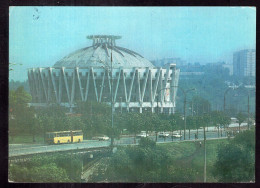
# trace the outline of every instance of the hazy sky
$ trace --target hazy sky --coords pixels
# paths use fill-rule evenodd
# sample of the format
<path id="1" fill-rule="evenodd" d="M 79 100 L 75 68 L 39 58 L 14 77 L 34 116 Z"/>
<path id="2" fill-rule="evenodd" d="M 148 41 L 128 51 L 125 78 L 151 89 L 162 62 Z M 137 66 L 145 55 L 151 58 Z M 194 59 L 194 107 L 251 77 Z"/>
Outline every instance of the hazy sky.
<path id="1" fill-rule="evenodd" d="M 150 60 L 172 57 L 178 57 L 191 63 L 198 62 L 203 63 L 221 61 L 232 63 L 232 54 L 234 51 L 246 48 L 255 48 L 256 40 L 256 9 L 252 7 L 10 7 L 9 12 L 9 61 L 13 63 L 19 63 L 23 64 L 14 67 L 14 71 L 10 71 L 10 79 L 19 80 L 23 81 L 27 79 L 27 74 L 26 69 L 32 67 L 49 67 L 69 53 L 81 48 L 92 45 L 92 41 L 86 39 L 86 35 L 104 34 L 121 35 L 123 39 L 117 40 L 117 45 L 123 47 L 128 48 L 139 53 Z"/>

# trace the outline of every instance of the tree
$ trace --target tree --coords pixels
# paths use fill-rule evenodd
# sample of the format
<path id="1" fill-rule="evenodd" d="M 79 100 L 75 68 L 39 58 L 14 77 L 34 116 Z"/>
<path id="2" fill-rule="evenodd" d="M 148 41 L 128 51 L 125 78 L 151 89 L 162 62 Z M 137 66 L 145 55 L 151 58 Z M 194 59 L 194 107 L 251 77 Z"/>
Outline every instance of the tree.
<path id="1" fill-rule="evenodd" d="M 198 139 L 198 129 L 200 128 L 202 119 L 201 116 L 195 116 L 195 127 L 197 131 L 196 136 Z"/>
<path id="2" fill-rule="evenodd" d="M 57 155 L 59 156 L 55 157 L 54 162 L 57 166 L 58 167 L 64 169 L 70 180 L 70 181 L 75 182 L 79 182 L 81 181 L 81 177 L 82 167 L 81 160 L 79 156 L 75 156 L 70 153 L 69 155 Z"/>
<path id="3" fill-rule="evenodd" d="M 127 113 L 116 113 L 114 116 L 114 126 L 115 130 L 114 128 L 115 132 L 114 133 L 115 137 L 120 138 L 121 133 L 122 135 L 123 130 L 127 128 L 126 125 Z"/>
<path id="4" fill-rule="evenodd" d="M 210 102 L 206 99 L 202 97 L 198 96 L 194 96 L 192 99 L 193 105 L 193 110 L 194 110 L 196 115 L 204 115 L 202 114 L 207 113 L 211 111 L 211 107 Z"/>
<path id="5" fill-rule="evenodd" d="M 219 132 L 220 124 L 219 123 L 221 115 L 221 112 L 217 111 L 213 111 L 211 114 L 211 117 L 213 125 L 218 128 L 218 138 L 219 136 Z"/>
<path id="6" fill-rule="evenodd" d="M 218 151 L 217 160 L 214 165 L 214 170 L 213 174 L 218 178 L 220 182 L 244 182 L 255 181 L 255 130 L 247 130 L 235 136 L 234 140 L 230 140 L 228 144 L 219 146 Z"/>
<path id="7" fill-rule="evenodd" d="M 78 113 L 86 115 L 91 115 L 89 116 L 96 114 L 102 114 L 107 116 L 111 115 L 111 107 L 109 105 L 102 103 L 101 103 L 94 101 L 90 101 L 84 102 L 78 101 L 76 104 L 75 112 Z"/>
<path id="8" fill-rule="evenodd" d="M 139 144 L 140 147 L 146 148 L 150 148 L 154 149 L 156 146 L 156 142 L 146 137 L 147 138 L 141 138 Z"/>
<path id="9" fill-rule="evenodd" d="M 12 110 L 13 113 L 18 114 L 23 112 L 22 110 L 26 108 L 28 103 L 30 102 L 32 98 L 30 94 L 25 91 L 23 86 L 19 86 L 14 92 L 14 90 L 9 92 L 9 109 L 13 109 Z"/>
<path id="10" fill-rule="evenodd" d="M 170 123 L 168 119 L 162 119 L 161 118 L 160 123 L 159 129 L 164 132 L 166 132 L 170 130 Z M 166 139 L 166 138 L 164 135 L 163 139 L 164 137 L 164 143 Z"/>
<path id="11" fill-rule="evenodd" d="M 211 118 L 213 125 L 217 127 L 218 129 L 218 136 L 219 138 L 220 130 L 219 132 L 220 127 L 222 127 L 226 128 L 227 126 L 230 122 L 230 117 L 229 117 L 224 113 L 220 111 L 212 111 L 210 117 L 211 115 Z M 221 135 L 222 137 L 222 134 Z"/>
<path id="12" fill-rule="evenodd" d="M 174 116 L 174 118 L 176 122 L 176 130 L 179 130 L 181 136 L 181 131 L 184 129 L 184 119 L 182 115 L 178 113 L 175 113 Z M 181 139 L 181 138 L 180 136 L 180 141 Z"/>
<path id="13" fill-rule="evenodd" d="M 15 91 L 11 90 L 9 93 L 9 128 L 10 136 L 13 137 L 17 135 L 18 134 L 28 134 L 32 135 L 32 138 L 34 142 L 35 140 L 35 135 L 38 131 L 39 129 L 39 125 L 38 120 L 36 117 L 36 112 L 34 108 L 33 107 L 29 107 L 28 104 L 31 100 L 31 95 L 26 92 L 23 87 L 18 87 Z"/>
<path id="14" fill-rule="evenodd" d="M 222 128 L 223 126 L 225 130 L 226 128 L 230 123 L 231 121 L 231 118 L 225 114 L 223 112 L 220 117 L 219 125 L 220 124 Z M 222 135 L 222 129 L 221 131 L 221 137 Z"/>
<path id="15" fill-rule="evenodd" d="M 160 123 L 160 119 L 158 115 L 159 114 L 151 114 L 151 118 L 150 116 L 151 119 L 153 132 L 154 131 L 155 131 L 156 137 L 156 143 L 158 138 L 158 133 L 161 129 Z"/>
<path id="16" fill-rule="evenodd" d="M 118 138 L 123 127 L 121 126 L 122 118 L 120 115 L 116 114 L 114 116 L 114 126 L 112 129 L 111 122 L 111 107 L 106 104 L 104 104 L 92 101 L 88 102 L 79 102 L 78 100 L 76 110 L 75 108 L 76 113 L 82 114 L 81 118 L 84 125 L 85 125 L 84 134 L 86 134 L 89 139 L 95 135 L 99 135 L 102 134 L 106 135 L 110 137 L 113 135 L 113 136 Z"/>
<path id="17" fill-rule="evenodd" d="M 189 130 L 189 141 L 190 139 L 190 130 L 194 128 L 195 128 L 195 116 L 190 116 L 186 117 L 186 123 L 187 121 L 186 125 L 187 123 L 187 127 Z"/>
<path id="18" fill-rule="evenodd" d="M 236 117 L 238 119 L 239 129 L 239 134 L 240 132 L 240 127 L 241 125 L 246 119 L 247 118 L 246 115 L 242 114 L 244 113 L 239 112 Z"/>
<path id="19" fill-rule="evenodd" d="M 72 154 L 65 155 L 63 154 L 55 154 L 53 155 L 45 155 L 33 156 L 31 159 L 24 162 L 18 162 L 14 164 L 11 164 L 9 169 L 10 175 L 10 179 L 16 182 L 44 182 L 48 183 L 55 182 L 80 182 L 81 174 L 81 161 L 79 156 L 72 156 Z"/>
<path id="20" fill-rule="evenodd" d="M 141 125 L 142 119 L 141 121 L 140 115 L 139 113 L 131 112 L 129 114 L 128 112 L 126 127 L 127 125 L 127 129 L 129 132 L 134 134 L 134 143 L 136 143 L 136 137 L 137 133 L 141 130 L 142 124 Z"/>
<path id="21" fill-rule="evenodd" d="M 19 81 L 9 80 L 9 92 L 11 91 L 15 91 L 18 87 L 23 86 L 25 90 L 25 91 L 29 93 L 30 91 L 29 81 L 28 80 L 24 81 Z"/>
<path id="22" fill-rule="evenodd" d="M 153 141 L 148 138 L 141 138 L 138 146 L 129 146 L 120 148 L 116 153 L 104 162 L 95 170 L 91 178 L 91 182 L 98 182 L 102 181 L 115 182 L 175 182 L 181 182 L 194 181 L 196 176 L 196 170 L 187 167 L 184 163 L 180 163 L 174 160 L 173 156 L 168 152 L 167 148 L 157 146 L 155 141 Z"/>
<path id="23" fill-rule="evenodd" d="M 172 115 L 170 117 L 169 124 L 170 122 L 172 136 L 171 137 L 173 142 L 173 133 L 176 129 L 177 131 L 177 122 L 176 124 L 177 118 L 178 118 L 176 114 Z"/>
<path id="24" fill-rule="evenodd" d="M 146 112 L 141 114 L 140 113 L 141 118 L 143 121 L 142 125 L 142 129 L 145 130 L 146 134 L 147 137 L 148 131 L 152 131 L 153 129 L 151 115 L 151 113 Z"/>
<path id="25" fill-rule="evenodd" d="M 58 167 L 55 163 L 51 162 L 52 163 L 46 163 L 42 165 L 29 167 L 21 165 L 17 165 L 15 164 L 11 165 L 9 169 L 11 177 L 10 180 L 14 181 L 15 182 L 23 182 L 21 183 L 28 182 L 35 182 L 39 183 L 42 182 L 46 183 L 61 182 L 70 182 L 70 180 L 65 170 L 60 167 Z"/>
<path id="26" fill-rule="evenodd" d="M 30 169 L 29 175 L 31 182 L 49 182 L 47 183 L 56 182 L 68 182 L 70 181 L 67 175 L 65 170 L 56 166 L 55 163 L 50 163 L 42 166 L 37 167 L 37 166 Z"/>

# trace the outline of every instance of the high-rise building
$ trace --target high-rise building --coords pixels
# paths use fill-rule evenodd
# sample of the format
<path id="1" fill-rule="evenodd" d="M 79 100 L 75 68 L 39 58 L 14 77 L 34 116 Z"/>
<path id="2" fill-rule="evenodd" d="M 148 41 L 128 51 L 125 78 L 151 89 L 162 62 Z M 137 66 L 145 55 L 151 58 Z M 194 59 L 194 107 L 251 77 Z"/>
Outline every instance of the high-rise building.
<path id="1" fill-rule="evenodd" d="M 255 55 L 255 50 L 253 49 L 246 49 L 244 50 L 238 51 L 233 54 L 233 74 L 241 77 L 246 76 L 255 76 L 255 66 L 256 62 Z"/>

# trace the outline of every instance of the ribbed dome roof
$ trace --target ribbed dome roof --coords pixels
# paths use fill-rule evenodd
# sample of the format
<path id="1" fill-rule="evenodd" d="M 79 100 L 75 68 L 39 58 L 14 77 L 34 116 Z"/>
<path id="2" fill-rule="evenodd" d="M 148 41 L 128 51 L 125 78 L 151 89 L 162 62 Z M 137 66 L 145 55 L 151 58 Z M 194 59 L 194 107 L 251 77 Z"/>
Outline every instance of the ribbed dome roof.
<path id="1" fill-rule="evenodd" d="M 139 54 L 131 50 L 124 48 L 116 46 L 115 40 L 121 38 L 120 36 L 102 35 L 94 35 L 86 37 L 93 40 L 92 46 L 81 49 L 74 52 L 70 54 L 59 61 L 55 63 L 53 67 L 105 67 L 110 66 L 111 62 L 111 50 L 112 48 L 112 53 L 113 67 L 116 68 L 122 67 L 126 68 L 139 67 L 155 67 L 152 63 L 143 57 Z"/>

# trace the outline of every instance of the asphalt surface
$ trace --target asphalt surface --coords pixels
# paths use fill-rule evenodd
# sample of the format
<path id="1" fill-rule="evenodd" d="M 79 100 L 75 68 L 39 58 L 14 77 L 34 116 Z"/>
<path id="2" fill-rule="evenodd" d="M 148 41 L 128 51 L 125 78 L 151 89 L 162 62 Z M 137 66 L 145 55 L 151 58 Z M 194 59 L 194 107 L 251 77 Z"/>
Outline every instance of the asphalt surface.
<path id="1" fill-rule="evenodd" d="M 9 155 L 10 157 L 15 156 L 40 153 L 58 151 L 63 151 L 77 149 L 96 148 L 109 146 L 111 141 L 110 140 L 106 141 L 90 140 L 84 140 L 83 142 L 79 143 L 62 144 L 58 145 L 54 145 L 32 144 L 9 144 Z M 114 144 L 117 145 L 125 145 L 134 144 L 134 137 L 125 137 L 118 140 L 116 138 Z M 206 138 L 209 139 L 218 138 L 218 133 L 217 131 L 210 128 L 206 134 Z M 186 131 L 186 140 L 194 140 L 195 140 L 195 136 L 196 130 L 191 130 L 190 137 L 190 139 L 189 138 L 189 133 L 187 129 Z M 157 140 L 158 143 L 168 142 L 172 142 L 172 138 L 170 136 L 166 138 L 160 138 L 158 135 Z M 202 128 L 201 130 L 200 128 L 198 136 L 198 140 L 202 140 L 204 137 Z M 184 141 L 183 130 L 181 139 L 179 138 L 173 138 L 173 142 L 180 141 Z M 157 139 L 155 135 L 153 135 L 148 137 L 152 139 L 153 140 Z M 226 132 L 222 130 L 222 136 L 226 138 Z M 138 143 L 140 139 L 136 139 L 136 144 Z"/>

